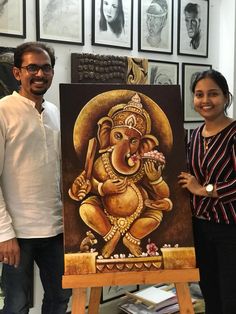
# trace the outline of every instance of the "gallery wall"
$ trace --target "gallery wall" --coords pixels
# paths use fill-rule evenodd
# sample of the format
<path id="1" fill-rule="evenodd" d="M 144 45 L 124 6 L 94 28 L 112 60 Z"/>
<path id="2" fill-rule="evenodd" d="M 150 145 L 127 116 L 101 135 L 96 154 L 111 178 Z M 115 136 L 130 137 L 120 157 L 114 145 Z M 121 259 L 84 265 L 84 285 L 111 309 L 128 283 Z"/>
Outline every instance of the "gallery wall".
<path id="1" fill-rule="evenodd" d="M 174 5 L 173 10 L 174 14 L 173 25 L 173 54 L 164 54 L 138 51 L 138 0 L 134 0 L 133 13 L 133 50 L 96 46 L 91 44 L 91 28 L 92 24 L 91 17 L 91 0 L 84 0 L 84 28 L 85 34 L 83 46 L 73 44 L 51 43 L 55 50 L 56 54 L 56 61 L 54 81 L 51 88 L 46 95 L 48 100 L 60 106 L 59 101 L 59 83 L 69 83 L 71 76 L 70 67 L 71 53 L 88 53 L 108 55 L 129 56 L 143 58 L 154 60 L 179 63 L 179 82 L 182 83 L 182 63 L 205 64 L 211 64 L 212 67 L 224 73 L 229 83 L 230 89 L 236 96 L 235 79 L 235 71 L 236 67 L 235 56 L 235 10 L 236 5 L 234 0 L 210 0 L 209 11 L 209 44 L 208 57 L 206 58 L 191 56 L 178 55 L 177 50 L 178 0 L 173 0 Z M 36 0 L 26 0 L 26 39 L 10 37 L 0 36 L 0 46 L 7 47 L 14 47 L 26 41 L 32 41 L 36 40 Z M 33 314 L 39 313 L 42 290 L 39 282 L 37 273 L 35 284 L 35 305 L 30 313 Z M 198 123 L 185 123 L 185 127 L 190 129 L 195 127 Z M 231 107 L 230 114 L 232 116 L 236 114 Z"/>
<path id="2" fill-rule="evenodd" d="M 169 62 L 178 62 L 180 71 L 179 74 L 179 82 L 182 83 L 182 75 L 181 71 L 182 63 L 206 64 L 210 64 L 215 68 L 223 72 L 227 78 L 232 91 L 234 90 L 234 46 L 235 42 L 234 35 L 235 23 L 234 19 L 235 11 L 235 2 L 232 0 L 210 0 L 209 11 L 209 45 L 208 58 L 204 58 L 195 56 L 185 56 L 177 54 L 178 18 L 177 19 L 178 9 L 178 1 L 174 0 L 173 13 L 174 11 L 173 28 L 173 54 L 164 54 L 148 52 L 138 52 L 138 0 L 134 0 L 133 11 L 133 50 L 96 46 L 91 44 L 91 30 L 92 26 L 91 15 L 91 0 L 86 0 L 84 4 L 84 13 L 85 11 L 84 25 L 85 37 L 83 46 L 77 45 L 57 43 L 51 43 L 55 49 L 57 58 L 55 69 L 55 73 L 53 85 L 47 94 L 48 99 L 59 106 L 59 84 L 70 82 L 70 59 L 71 53 L 85 53 L 104 54 L 124 56 L 131 56 Z M 36 1 L 26 1 L 26 38 L 24 39 L 1 36 L 0 39 L 1 46 L 9 46 L 14 47 L 25 41 L 36 40 Z"/>

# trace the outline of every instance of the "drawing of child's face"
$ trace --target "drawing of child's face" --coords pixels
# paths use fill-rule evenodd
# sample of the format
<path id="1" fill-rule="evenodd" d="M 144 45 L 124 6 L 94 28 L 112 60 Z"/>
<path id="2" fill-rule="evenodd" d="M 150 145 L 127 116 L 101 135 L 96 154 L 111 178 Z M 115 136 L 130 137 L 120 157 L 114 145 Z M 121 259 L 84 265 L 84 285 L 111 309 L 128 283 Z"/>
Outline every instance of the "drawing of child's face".
<path id="1" fill-rule="evenodd" d="M 117 18 L 118 12 L 118 0 L 104 0 L 103 5 L 103 12 L 106 19 L 108 23 L 112 22 Z"/>

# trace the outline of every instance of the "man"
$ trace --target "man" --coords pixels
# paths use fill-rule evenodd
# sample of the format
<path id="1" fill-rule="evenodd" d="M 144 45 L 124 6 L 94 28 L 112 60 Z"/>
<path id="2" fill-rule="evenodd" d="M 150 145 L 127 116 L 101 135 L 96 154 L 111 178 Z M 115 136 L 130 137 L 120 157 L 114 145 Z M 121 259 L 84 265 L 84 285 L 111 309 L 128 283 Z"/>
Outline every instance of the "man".
<path id="1" fill-rule="evenodd" d="M 184 9 L 185 19 L 186 26 L 189 38 L 191 38 L 190 45 L 193 49 L 197 49 L 199 46 L 200 45 L 201 33 L 200 27 L 201 23 L 200 12 L 200 8 L 198 4 L 192 3 L 188 3 L 185 7 Z"/>
<path id="2" fill-rule="evenodd" d="M 168 15 L 168 6 L 166 0 L 153 0 L 148 8 L 146 12 L 147 13 L 147 17 L 146 21 L 148 33 L 147 40 L 148 44 L 153 47 L 160 47 L 162 43 L 162 31 L 166 24 L 167 19 Z"/>
<path id="3" fill-rule="evenodd" d="M 3 263 L 2 281 L 3 289 L 5 296 L 3 314 L 25 314 L 29 312 L 29 292 L 32 280 L 34 260 L 40 269 L 40 276 L 44 290 L 42 309 L 42 314 L 65 314 L 71 291 L 62 289 L 61 282 L 63 271 L 63 240 L 62 205 L 60 196 L 59 153 L 59 115 L 56 106 L 44 100 L 43 96 L 50 87 L 54 73 L 55 56 L 52 49 L 39 42 L 23 43 L 15 49 L 13 73 L 20 84 L 19 93 L 15 92 L 11 95 L 3 97 L 0 101 L 0 233 L 0 259 Z"/>

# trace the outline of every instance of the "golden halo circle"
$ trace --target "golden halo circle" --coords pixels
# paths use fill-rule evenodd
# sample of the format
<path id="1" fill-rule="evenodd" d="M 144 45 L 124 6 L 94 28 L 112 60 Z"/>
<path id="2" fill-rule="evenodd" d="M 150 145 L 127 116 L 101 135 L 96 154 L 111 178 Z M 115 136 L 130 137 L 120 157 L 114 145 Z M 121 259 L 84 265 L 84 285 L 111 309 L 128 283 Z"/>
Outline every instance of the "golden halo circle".
<path id="1" fill-rule="evenodd" d="M 101 93 L 94 97 L 88 102 L 85 105 L 80 112 L 75 122 L 73 136 L 74 147 L 78 157 L 84 159 L 82 156 L 86 152 L 89 139 L 97 136 L 97 123 L 99 119 L 106 116 L 111 108 L 116 105 L 121 103 L 125 104 L 129 102 L 133 96 L 137 93 L 141 100 L 143 107 L 149 114 L 151 119 L 151 134 L 157 137 L 160 149 L 164 154 L 168 154 L 171 150 L 173 143 L 173 136 L 171 127 L 167 116 L 156 102 L 146 95 L 137 91 L 121 89 L 122 90 L 113 90 Z"/>

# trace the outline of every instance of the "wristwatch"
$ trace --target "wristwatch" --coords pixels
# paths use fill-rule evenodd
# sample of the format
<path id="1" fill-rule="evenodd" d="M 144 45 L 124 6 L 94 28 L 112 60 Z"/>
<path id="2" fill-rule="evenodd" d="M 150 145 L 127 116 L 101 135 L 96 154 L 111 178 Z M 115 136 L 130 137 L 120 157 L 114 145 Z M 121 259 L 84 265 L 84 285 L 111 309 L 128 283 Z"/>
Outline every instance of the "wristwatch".
<path id="1" fill-rule="evenodd" d="M 207 184 L 205 188 L 208 196 L 212 196 L 214 188 L 215 187 L 211 184 L 208 184 L 208 186 Z"/>

